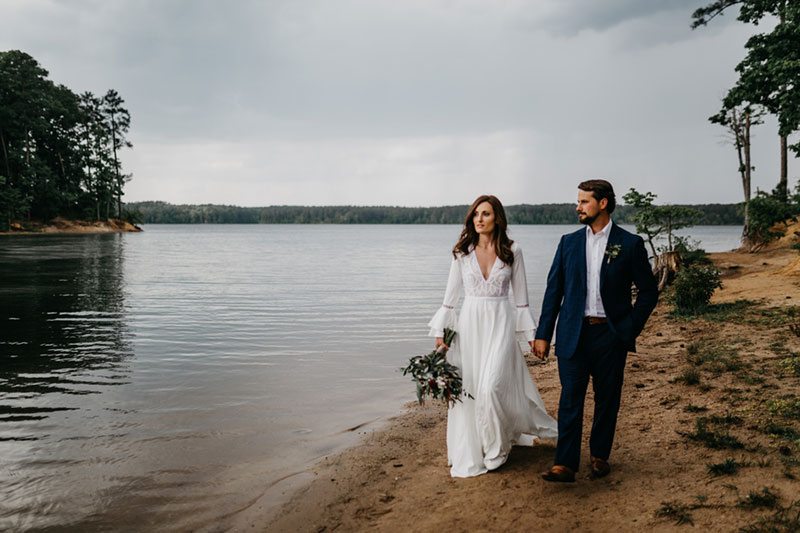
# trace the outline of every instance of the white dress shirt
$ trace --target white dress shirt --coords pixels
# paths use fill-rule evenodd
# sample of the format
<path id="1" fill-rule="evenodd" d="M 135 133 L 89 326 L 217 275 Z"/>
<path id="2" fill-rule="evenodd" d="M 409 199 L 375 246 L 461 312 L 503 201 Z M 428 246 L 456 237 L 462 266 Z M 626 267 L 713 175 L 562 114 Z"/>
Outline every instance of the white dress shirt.
<path id="1" fill-rule="evenodd" d="M 600 232 L 593 233 L 591 226 L 586 226 L 586 257 L 587 289 L 584 316 L 602 317 L 606 316 L 600 292 L 600 278 L 601 270 L 612 222 L 610 221 Z"/>

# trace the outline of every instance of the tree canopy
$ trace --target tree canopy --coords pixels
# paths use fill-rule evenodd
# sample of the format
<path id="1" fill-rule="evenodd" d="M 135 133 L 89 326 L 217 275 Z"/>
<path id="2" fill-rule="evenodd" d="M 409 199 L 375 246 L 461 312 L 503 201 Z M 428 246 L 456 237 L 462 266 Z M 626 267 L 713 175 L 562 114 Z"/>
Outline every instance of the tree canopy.
<path id="1" fill-rule="evenodd" d="M 58 216 L 101 219 L 121 216 L 123 185 L 131 176 L 123 174 L 118 155 L 120 149 L 132 146 L 126 137 L 130 124 L 130 113 L 123 107 L 124 101 L 115 90 L 110 90 L 100 98 L 87 91 L 78 95 L 66 87 L 48 79 L 48 73 L 32 56 L 17 50 L 0 52 L 0 226 L 6 226 L 15 218 L 48 219 Z"/>

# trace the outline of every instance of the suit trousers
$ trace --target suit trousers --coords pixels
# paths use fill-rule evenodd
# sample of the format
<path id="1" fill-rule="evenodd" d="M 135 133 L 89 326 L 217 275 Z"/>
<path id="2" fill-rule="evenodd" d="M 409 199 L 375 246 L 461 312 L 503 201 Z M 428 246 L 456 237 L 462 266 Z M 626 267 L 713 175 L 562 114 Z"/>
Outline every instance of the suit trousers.
<path id="1" fill-rule="evenodd" d="M 607 323 L 591 325 L 583 323 L 577 349 L 571 358 L 558 358 L 559 378 L 562 386 L 558 416 L 558 437 L 555 464 L 567 466 L 575 471 L 579 469 L 585 397 L 590 376 L 593 384 L 595 406 L 590 439 L 590 452 L 592 456 L 607 460 L 610 455 L 614 437 L 620 403 L 627 349 L 623 342 L 615 336 Z"/>

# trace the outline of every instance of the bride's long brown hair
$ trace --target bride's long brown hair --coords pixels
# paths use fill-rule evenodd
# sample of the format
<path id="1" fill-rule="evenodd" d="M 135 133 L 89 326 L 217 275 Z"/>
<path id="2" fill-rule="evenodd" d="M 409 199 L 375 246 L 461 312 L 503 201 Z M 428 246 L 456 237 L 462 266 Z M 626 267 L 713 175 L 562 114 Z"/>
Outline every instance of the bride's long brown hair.
<path id="1" fill-rule="evenodd" d="M 481 195 L 473 202 L 466 215 L 462 232 L 459 239 L 453 249 L 454 257 L 470 254 L 470 248 L 477 246 L 479 235 L 474 226 L 473 218 L 479 205 L 486 202 L 492 206 L 495 217 L 495 225 L 492 237 L 496 254 L 507 266 L 513 265 L 514 257 L 511 247 L 514 241 L 507 236 L 507 218 L 503 207 L 498 198 L 493 195 Z"/>

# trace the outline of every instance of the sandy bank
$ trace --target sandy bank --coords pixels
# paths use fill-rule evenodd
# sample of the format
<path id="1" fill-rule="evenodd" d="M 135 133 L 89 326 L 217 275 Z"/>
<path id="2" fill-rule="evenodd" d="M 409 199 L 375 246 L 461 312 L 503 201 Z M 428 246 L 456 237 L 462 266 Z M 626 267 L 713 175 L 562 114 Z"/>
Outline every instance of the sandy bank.
<path id="1" fill-rule="evenodd" d="M 41 223 L 37 222 L 25 223 L 16 222 L 12 223 L 10 231 L 0 232 L 0 235 L 20 235 L 43 234 L 83 234 L 106 233 L 140 232 L 141 228 L 128 222 L 117 219 L 110 219 L 99 221 L 91 221 L 69 220 L 58 217 L 47 223 Z"/>
<path id="2" fill-rule="evenodd" d="M 515 448 L 506 466 L 486 475 L 464 480 L 450 478 L 446 461 L 444 408 L 433 403 L 422 407 L 410 403 L 408 413 L 394 418 L 386 429 L 369 434 L 361 445 L 322 462 L 310 471 L 315 478 L 273 516 L 260 515 L 258 502 L 239 517 L 238 528 L 250 530 L 291 531 L 552 531 L 671 530 L 693 526 L 714 531 L 730 531 L 750 526 L 769 527 L 789 531 L 800 523 L 800 500 L 800 329 L 792 331 L 800 316 L 800 254 L 784 247 L 757 254 L 730 252 L 711 256 L 724 273 L 724 287 L 714 296 L 714 312 L 689 320 L 670 316 L 671 305 L 662 300 L 640 340 L 639 352 L 628 357 L 622 410 L 612 458 L 612 475 L 601 480 L 589 481 L 584 463 L 577 484 L 548 485 L 538 475 L 552 463 L 553 447 Z M 559 390 L 556 363 L 552 360 L 544 365 L 528 364 L 550 411 L 556 413 Z M 588 439 L 591 407 L 590 391 L 584 435 Z"/>

